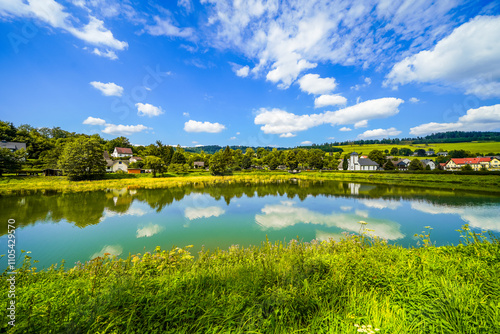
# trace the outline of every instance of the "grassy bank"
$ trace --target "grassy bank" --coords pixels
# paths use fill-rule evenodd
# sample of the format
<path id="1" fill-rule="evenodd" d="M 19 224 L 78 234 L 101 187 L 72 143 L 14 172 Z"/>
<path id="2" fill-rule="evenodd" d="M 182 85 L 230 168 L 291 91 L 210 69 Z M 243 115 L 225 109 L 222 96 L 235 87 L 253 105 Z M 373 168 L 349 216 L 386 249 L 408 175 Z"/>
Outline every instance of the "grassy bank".
<path id="1" fill-rule="evenodd" d="M 120 176 L 114 175 L 105 180 L 85 181 L 70 181 L 65 177 L 0 177 L 0 195 L 19 193 L 28 193 L 37 191 L 70 192 L 88 191 L 95 190 L 129 188 L 146 188 L 151 189 L 155 188 L 178 187 L 187 184 L 206 184 L 211 185 L 221 182 L 238 182 L 267 183 L 294 178 L 304 180 L 336 180 L 340 181 L 424 187 L 451 190 L 467 190 L 494 193 L 500 193 L 500 177 L 496 175 L 478 175 L 440 174 L 413 174 L 404 172 L 396 173 L 346 172 L 342 171 L 328 172 L 304 172 L 292 175 L 286 172 L 238 172 L 231 176 L 217 177 L 211 176 L 207 173 L 200 173 L 177 176 L 173 174 L 163 177 L 153 178 L 149 176 L 124 175 Z"/>
<path id="2" fill-rule="evenodd" d="M 34 273 L 29 256 L 16 277 L 16 326 L 9 329 L 9 333 L 270 333 L 356 333 L 363 325 L 370 332 L 388 333 L 497 333 L 500 319 L 500 244 L 498 240 L 487 241 L 473 234 L 465 227 L 463 231 L 465 245 L 437 247 L 431 245 L 428 233 L 421 234 L 422 247 L 409 249 L 389 245 L 363 236 L 348 236 L 340 242 L 282 243 L 263 243 L 260 247 L 244 248 L 233 246 L 227 250 L 202 251 L 194 258 L 186 249 L 156 250 L 153 254 L 135 255 L 126 259 L 98 258 L 70 269 L 61 267 Z M 6 305 L 7 293 L 1 293 L 1 305 Z M 6 274 L 2 278 L 3 292 L 7 289 Z M 3 329 L 8 328 L 5 320 L 0 325 Z M 2 319 L 7 319 L 2 307 Z"/>

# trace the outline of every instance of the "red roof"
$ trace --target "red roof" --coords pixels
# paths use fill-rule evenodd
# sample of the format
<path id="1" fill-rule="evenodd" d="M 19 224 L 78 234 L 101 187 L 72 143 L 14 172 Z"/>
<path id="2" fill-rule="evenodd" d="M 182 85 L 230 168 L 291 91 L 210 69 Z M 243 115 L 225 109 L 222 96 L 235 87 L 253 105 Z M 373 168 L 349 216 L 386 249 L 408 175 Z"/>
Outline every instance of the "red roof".
<path id="1" fill-rule="evenodd" d="M 125 148 L 115 147 L 115 151 L 116 150 L 118 154 L 133 154 L 132 149 L 130 148 Z"/>
<path id="2" fill-rule="evenodd" d="M 490 158 L 453 158 L 455 159 L 451 159 L 454 163 L 458 165 L 463 164 L 478 164 L 482 162 L 488 162 L 492 159 Z"/>

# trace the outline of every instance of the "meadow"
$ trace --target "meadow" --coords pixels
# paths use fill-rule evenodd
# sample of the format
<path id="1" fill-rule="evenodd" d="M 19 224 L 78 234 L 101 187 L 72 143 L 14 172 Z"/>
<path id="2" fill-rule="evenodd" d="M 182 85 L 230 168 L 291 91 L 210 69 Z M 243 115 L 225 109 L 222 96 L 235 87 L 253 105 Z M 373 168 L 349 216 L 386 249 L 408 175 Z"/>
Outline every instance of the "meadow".
<path id="1" fill-rule="evenodd" d="M 500 142 L 465 142 L 463 143 L 439 143 L 419 144 L 398 145 L 390 144 L 378 144 L 356 145 L 349 145 L 335 146 L 339 148 L 342 148 L 344 153 L 356 152 L 360 154 L 367 155 L 373 150 L 379 150 L 383 152 L 386 150 L 390 151 L 393 147 L 399 148 L 408 148 L 414 151 L 418 149 L 423 149 L 427 150 L 432 149 L 437 153 L 441 151 L 462 150 L 469 151 L 473 153 L 486 154 L 491 153 L 500 154 Z"/>
<path id="2" fill-rule="evenodd" d="M 360 222 L 360 235 L 346 235 L 342 241 L 302 242 L 293 239 L 288 244 L 264 242 L 259 246 L 244 248 L 235 245 L 226 250 L 200 251 L 195 257 L 189 253 L 190 246 L 168 250 L 157 249 L 151 253 L 131 255 L 126 260 L 106 256 L 67 269 L 63 263 L 44 271 L 37 271 L 35 261 L 25 253 L 24 264 L 16 276 L 17 311 L 15 327 L 9 327 L 4 320 L 0 326 L 9 333 L 276 333 L 496 333 L 500 322 L 500 240 L 471 232 L 466 225 L 459 231 L 463 237 L 462 245 L 437 247 L 432 245 L 430 228 L 415 236 L 422 243 L 419 247 L 406 249 L 369 236 L 369 227 Z M 2 275 L 2 288 L 7 289 L 6 273 Z M 1 294 L 0 301 L 5 306 L 7 294 Z"/>

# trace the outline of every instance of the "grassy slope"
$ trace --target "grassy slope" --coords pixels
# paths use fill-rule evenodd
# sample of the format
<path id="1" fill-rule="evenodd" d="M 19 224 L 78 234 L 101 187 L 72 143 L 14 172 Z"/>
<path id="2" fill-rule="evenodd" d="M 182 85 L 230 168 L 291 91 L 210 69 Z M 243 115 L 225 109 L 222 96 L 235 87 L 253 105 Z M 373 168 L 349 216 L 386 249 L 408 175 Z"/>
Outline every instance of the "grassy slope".
<path id="1" fill-rule="evenodd" d="M 365 156 L 371 151 L 375 149 L 383 151 L 388 150 L 390 151 L 392 147 L 403 148 L 408 148 L 414 151 L 417 149 L 423 149 L 427 150 L 432 149 L 437 153 L 439 151 L 463 150 L 470 151 L 474 153 L 486 154 L 491 152 L 500 153 L 500 142 L 468 142 L 466 143 L 446 143 L 428 144 L 428 147 L 424 144 L 406 145 L 379 144 L 369 145 L 365 145 L 337 146 L 343 149 L 344 152 L 350 152 L 354 151 L 359 153 L 362 152 Z"/>
<path id="2" fill-rule="evenodd" d="M 0 195 L 19 192 L 44 191 L 82 191 L 99 190 L 111 188 L 117 189 L 126 187 L 137 188 L 156 188 L 181 186 L 186 183 L 205 183 L 214 184 L 219 182 L 238 181 L 264 183 L 293 178 L 319 180 L 330 180 L 351 181 L 367 183 L 390 184 L 405 186 L 414 186 L 458 190 L 471 190 L 496 193 L 500 192 L 500 177 L 496 175 L 472 175 L 438 174 L 384 173 L 354 172 L 340 172 L 305 172 L 293 175 L 285 172 L 241 172 L 231 176 L 215 177 L 205 174 L 198 173 L 194 176 L 166 177 L 159 178 L 143 177 L 128 177 L 120 179 L 110 179 L 94 181 L 85 181 L 71 182 L 65 177 L 6 177 L 0 178 Z"/>
<path id="3" fill-rule="evenodd" d="M 293 241 L 286 245 L 265 243 L 259 247 L 244 249 L 234 246 L 225 251 L 201 252 L 195 261 L 183 248 L 130 257 L 126 260 L 100 258 L 67 270 L 53 268 L 48 271 L 33 273 L 28 260 L 17 276 L 16 290 L 17 296 L 16 326 L 9 333 L 222 333 L 356 333 L 357 325 L 370 325 L 379 329 L 379 333 L 496 333 L 500 322 L 500 244 L 498 240 L 473 242 L 470 232 L 464 230 L 467 246 L 432 247 L 428 234 L 420 235 L 425 247 L 407 249 L 352 235 L 341 242 L 301 243 Z M 1 293 L 0 304 L 6 305 L 7 293 Z M 2 280 L 4 292 L 7 287 L 5 274 Z M 0 323 L 0 329 L 8 326 L 5 320 Z"/>

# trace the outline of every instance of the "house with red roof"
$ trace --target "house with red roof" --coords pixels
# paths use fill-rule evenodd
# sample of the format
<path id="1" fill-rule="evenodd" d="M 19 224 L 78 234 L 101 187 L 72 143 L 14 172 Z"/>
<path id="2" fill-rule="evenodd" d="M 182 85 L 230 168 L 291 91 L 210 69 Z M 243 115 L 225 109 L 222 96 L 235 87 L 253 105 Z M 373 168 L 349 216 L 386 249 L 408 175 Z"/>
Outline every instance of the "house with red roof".
<path id="1" fill-rule="evenodd" d="M 491 158 L 489 157 L 480 157 L 478 158 L 455 158 L 451 159 L 447 162 L 445 166 L 445 170 L 454 171 L 459 170 L 466 165 L 470 165 L 474 171 L 480 171 L 483 167 L 489 170 L 490 166 Z"/>
<path id="2" fill-rule="evenodd" d="M 111 155 L 111 156 L 117 158 L 129 158 L 133 156 L 133 153 L 131 148 L 124 148 L 116 147 Z"/>

